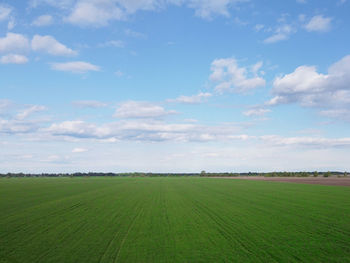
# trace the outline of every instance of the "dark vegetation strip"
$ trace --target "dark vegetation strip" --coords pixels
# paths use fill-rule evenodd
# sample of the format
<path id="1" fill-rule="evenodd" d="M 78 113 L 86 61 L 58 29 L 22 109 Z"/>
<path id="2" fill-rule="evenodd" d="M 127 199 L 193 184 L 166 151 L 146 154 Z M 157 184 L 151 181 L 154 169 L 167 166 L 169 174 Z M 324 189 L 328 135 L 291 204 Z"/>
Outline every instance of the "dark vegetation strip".
<path id="1" fill-rule="evenodd" d="M 348 177 L 348 172 L 332 171 L 326 171 L 320 172 L 316 171 L 308 172 L 304 171 L 296 172 L 267 172 L 263 173 L 257 172 L 246 172 L 242 173 L 228 172 L 218 173 L 214 172 L 208 173 L 204 171 L 199 172 L 201 173 L 146 173 L 142 172 L 120 173 L 113 173 L 111 172 L 107 173 L 93 172 L 83 173 L 79 172 L 73 173 L 0 173 L 0 178 L 3 177 L 7 178 L 14 177 L 185 177 L 189 176 L 194 177 L 198 176 L 203 177 L 229 177 L 250 176 L 273 177 L 320 177 L 318 176 L 327 177 L 333 176 L 344 177 Z"/>

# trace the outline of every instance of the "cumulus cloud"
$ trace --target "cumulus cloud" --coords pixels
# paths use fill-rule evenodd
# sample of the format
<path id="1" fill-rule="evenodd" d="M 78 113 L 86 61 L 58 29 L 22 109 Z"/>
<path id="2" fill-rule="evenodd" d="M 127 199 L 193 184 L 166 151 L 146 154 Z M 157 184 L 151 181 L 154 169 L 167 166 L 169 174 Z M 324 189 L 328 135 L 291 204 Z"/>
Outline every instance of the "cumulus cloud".
<path id="1" fill-rule="evenodd" d="M 236 124 L 221 124 L 214 126 L 209 126 L 192 123 L 167 123 L 163 121 L 155 120 L 123 120 L 123 121 L 98 125 L 81 121 L 67 121 L 59 123 L 55 123 L 45 130 L 53 136 L 64 137 L 69 137 L 79 139 L 92 139 L 106 141 L 145 141 L 158 142 L 162 141 L 195 142 L 224 141 L 237 141 L 258 143 L 264 145 L 275 146 L 304 147 L 312 149 L 319 148 L 350 147 L 350 138 L 346 137 L 341 138 L 309 137 L 302 136 L 300 137 L 285 137 L 277 135 L 273 135 L 253 136 L 240 133 L 241 127 Z"/>
<path id="2" fill-rule="evenodd" d="M 225 59 L 217 59 L 212 62 L 211 67 L 211 72 L 210 78 L 215 84 L 216 82 L 215 90 L 219 92 L 229 91 L 230 92 L 246 92 L 252 90 L 256 88 L 265 86 L 265 80 L 260 76 L 258 72 L 263 63 L 259 62 L 249 69 L 245 67 L 239 67 L 236 60 L 232 58 L 227 58 Z"/>
<path id="3" fill-rule="evenodd" d="M 308 31 L 325 32 L 329 31 L 331 28 L 331 24 L 332 18 L 328 17 L 325 17 L 321 15 L 317 15 L 313 17 L 312 17 L 309 22 L 305 25 L 305 29 Z"/>
<path id="4" fill-rule="evenodd" d="M 50 0 L 36 0 L 32 6 L 34 7 L 41 3 L 45 3 L 60 8 L 69 10 L 69 14 L 65 18 L 66 22 L 81 26 L 91 26 L 96 27 L 105 26 L 114 21 L 126 20 L 130 15 L 142 10 L 146 11 L 163 9 L 170 5 L 185 6 L 194 10 L 196 16 L 206 19 L 210 19 L 216 15 L 229 17 L 231 13 L 228 11 L 239 3 L 248 2 L 248 0 L 140 0 L 136 1 L 118 0 L 98 0 L 58 1 L 58 2 Z M 59 2 L 63 2 L 63 4 L 57 3 Z"/>
<path id="5" fill-rule="evenodd" d="M 30 0 L 29 3 L 29 8 L 36 8 L 40 6 L 45 4 L 50 5 L 57 8 L 63 9 L 67 9 L 71 7 L 72 5 L 76 0 L 59 0 L 61 1 L 53 0 Z"/>
<path id="6" fill-rule="evenodd" d="M 45 130 L 55 136 L 56 135 L 67 136 L 81 138 L 102 138 L 109 134 L 109 130 L 104 128 L 104 127 L 99 128 L 98 126 L 94 124 L 90 124 L 83 121 L 66 121 L 59 123 L 55 123 Z"/>
<path id="7" fill-rule="evenodd" d="M 41 126 L 47 120 L 35 118 L 28 118 L 35 113 L 46 110 L 46 107 L 39 105 L 22 105 L 14 103 L 8 100 L 0 100 L 0 133 L 11 135 L 18 134 L 31 133 L 38 132 Z"/>
<path id="8" fill-rule="evenodd" d="M 269 135 L 267 136 L 261 136 L 260 139 L 265 142 L 273 145 L 282 146 L 297 146 L 312 147 L 321 148 L 342 147 L 349 147 L 350 145 L 350 138 L 347 137 L 343 138 L 334 138 L 312 137 L 285 137 L 274 135 Z"/>
<path id="9" fill-rule="evenodd" d="M 0 21 L 3 21 L 8 19 L 9 18 L 12 11 L 12 8 L 9 7 L 4 5 L 0 4 Z"/>
<path id="10" fill-rule="evenodd" d="M 140 32 L 135 31 L 130 29 L 125 29 L 124 31 L 127 36 L 137 38 L 145 38 L 146 36 L 146 35 Z"/>
<path id="11" fill-rule="evenodd" d="M 350 122 L 350 109 L 329 109 L 325 110 L 321 110 L 320 112 L 320 115 L 330 118 L 334 118 L 346 120 L 346 121 Z"/>
<path id="12" fill-rule="evenodd" d="M 53 17 L 50 15 L 42 15 L 38 17 L 32 22 L 32 25 L 40 27 L 44 26 L 48 26 L 52 24 L 53 22 Z"/>
<path id="13" fill-rule="evenodd" d="M 102 108 L 107 106 L 108 104 L 103 102 L 92 100 L 85 100 L 81 101 L 74 101 L 72 104 L 75 106 L 82 108 Z"/>
<path id="14" fill-rule="evenodd" d="M 207 92 L 201 92 L 195 95 L 189 96 L 179 96 L 179 97 L 175 99 L 170 99 L 166 101 L 170 102 L 180 103 L 187 104 L 196 104 L 201 103 L 205 101 L 210 97 L 212 96 L 212 94 Z"/>
<path id="15" fill-rule="evenodd" d="M 269 37 L 264 40 L 264 43 L 270 44 L 271 43 L 279 42 L 280 41 L 286 40 L 290 37 L 289 36 L 288 34 L 278 33 L 279 34 L 275 34 Z"/>
<path id="16" fill-rule="evenodd" d="M 0 114 L 2 114 L 8 110 L 13 104 L 10 100 L 4 99 L 0 99 Z"/>
<path id="17" fill-rule="evenodd" d="M 35 135 L 36 140 L 40 140 L 50 138 L 53 140 L 63 140 L 70 141 L 85 140 L 105 142 L 125 141 L 152 142 L 170 141 L 177 142 L 187 142 L 230 141 L 246 141 L 255 137 L 240 133 L 245 124 L 235 123 L 227 123 L 210 126 L 211 125 L 202 125 L 192 122 L 169 122 L 159 118 L 152 118 L 124 119 L 115 122 L 97 123 L 92 123 L 79 120 L 72 120 L 54 123 L 47 126 L 47 122 L 28 120 L 29 112 L 33 113 L 36 108 L 32 106 L 27 106 L 20 112 L 28 112 L 26 119 L 20 119 L 16 116 L 7 120 L 0 119 L 0 133 L 4 133 L 10 135 L 21 135 L 31 136 Z M 10 108 L 13 103 L 7 100 L 0 100 L 0 113 L 2 108 L 6 111 Z"/>
<path id="18" fill-rule="evenodd" d="M 37 132 L 40 127 L 40 123 L 36 121 L 30 120 L 22 120 L 10 119 L 12 120 L 4 119 L 0 119 L 0 135 L 1 133 L 8 134 L 19 134 Z"/>
<path id="19" fill-rule="evenodd" d="M 244 115 L 249 117 L 254 116 L 263 116 L 267 113 L 272 111 L 269 109 L 261 108 L 257 108 L 255 109 L 251 109 L 243 112 Z"/>
<path id="20" fill-rule="evenodd" d="M 289 39 L 290 35 L 294 33 L 295 33 L 296 29 L 291 25 L 285 24 L 286 25 L 281 25 L 277 27 L 273 35 L 267 38 L 263 41 L 265 44 L 269 44 L 274 43 L 285 40 Z"/>
<path id="21" fill-rule="evenodd" d="M 139 141 L 195 141 L 199 142 L 221 140 L 246 140 L 249 136 L 237 134 L 240 129 L 237 125 L 232 125 L 228 124 L 217 126 L 206 126 L 189 123 L 167 123 L 163 121 L 151 119 L 143 119 L 141 120 L 124 120 L 117 122 L 98 125 L 81 121 L 65 121 L 65 122 L 53 124 L 45 130 L 54 136 L 73 137 L 71 138 L 86 139 L 111 140 L 118 141 L 124 140 Z"/>
<path id="22" fill-rule="evenodd" d="M 0 63 L 3 64 L 24 64 L 28 62 L 28 58 L 26 56 L 15 54 L 7 54 L 9 55 L 5 55 L 0 58 Z"/>
<path id="23" fill-rule="evenodd" d="M 54 37 L 47 35 L 45 36 L 35 35 L 32 40 L 31 43 L 32 49 L 35 51 L 39 51 L 58 56 L 62 55 L 65 56 L 70 56 L 75 55 L 78 53 L 77 52 L 69 48 L 57 41 Z"/>
<path id="24" fill-rule="evenodd" d="M 321 92 L 325 89 L 326 81 L 329 76 L 322 74 L 318 73 L 315 66 L 301 66 L 296 68 L 294 72 L 275 79 L 273 83 L 273 93 L 277 95 L 273 101 L 271 101 L 271 104 L 277 104 L 283 102 L 285 103 L 292 102 L 299 100 L 303 105 L 307 106 L 313 103 L 308 96 L 304 95 L 311 94 L 315 94 Z"/>
<path id="25" fill-rule="evenodd" d="M 254 26 L 254 30 L 258 32 L 264 29 L 265 27 L 265 25 L 261 24 L 257 24 Z"/>
<path id="26" fill-rule="evenodd" d="M 124 72 L 123 72 L 119 70 L 118 70 L 114 73 L 118 78 L 119 76 L 119 78 L 124 76 Z"/>
<path id="27" fill-rule="evenodd" d="M 166 110 L 161 106 L 147 102 L 131 101 L 126 101 L 128 102 L 121 103 L 117 109 L 114 115 L 115 117 L 122 118 L 157 118 L 166 116 L 170 114 L 174 114 L 176 112 L 174 111 L 168 111 Z"/>
<path id="28" fill-rule="evenodd" d="M 1 38 L 0 39 L 0 52 L 4 53 L 13 52 L 20 52 L 28 50 L 30 46 L 27 37 L 21 34 L 19 34 L 8 32 L 5 37 Z"/>
<path id="29" fill-rule="evenodd" d="M 111 40 L 100 44 L 99 46 L 102 47 L 114 47 L 121 48 L 125 47 L 125 43 L 123 41 L 119 40 Z"/>
<path id="30" fill-rule="evenodd" d="M 74 62 L 58 63 L 53 63 L 51 64 L 51 68 L 54 70 L 60 71 L 64 71 L 81 74 L 84 73 L 86 73 L 90 71 L 100 71 L 100 67 L 87 62 L 79 61 L 72 61 Z"/>
<path id="31" fill-rule="evenodd" d="M 10 30 L 11 30 L 15 27 L 16 23 L 14 17 L 11 17 L 8 22 L 7 29 Z"/>
<path id="32" fill-rule="evenodd" d="M 22 110 L 15 115 L 11 114 L 4 115 L 6 119 L 0 116 L 0 134 L 13 135 L 23 136 L 21 135 L 34 136 L 38 140 L 50 138 L 60 139 L 72 141 L 86 140 L 106 142 L 125 141 L 142 141 L 155 142 L 166 141 L 181 142 L 238 141 L 247 143 L 252 142 L 256 148 L 256 143 L 263 143 L 260 145 L 279 146 L 287 146 L 312 148 L 329 148 L 350 147 L 350 138 L 346 137 L 336 138 L 328 138 L 317 136 L 285 137 L 277 135 L 252 136 L 241 132 L 246 128 L 244 123 L 225 123 L 213 125 L 201 125 L 197 123 L 180 122 L 170 123 L 160 119 L 145 118 L 139 119 L 124 119 L 116 122 L 98 123 L 91 123 L 80 120 L 72 120 L 55 123 L 51 123 L 48 127 L 46 121 L 30 118 L 29 117 L 35 113 L 47 109 L 39 105 L 22 105 Z M 0 100 L 0 112 L 7 111 L 17 105 L 7 100 Z M 84 147 L 73 148 L 72 152 L 77 153 L 87 151 Z"/>
<path id="33" fill-rule="evenodd" d="M 81 153 L 86 152 L 89 150 L 85 148 L 74 148 L 72 151 L 72 153 Z"/>
<path id="34" fill-rule="evenodd" d="M 17 114 L 16 117 L 17 119 L 22 120 L 26 118 L 32 114 L 38 112 L 43 111 L 47 109 L 45 106 L 39 105 L 33 105 L 31 106 L 26 108 Z"/>
<path id="35" fill-rule="evenodd" d="M 323 109 L 324 115 L 332 116 L 339 115 L 343 112 L 344 114 L 350 107 L 350 92 L 349 88 L 350 76 L 350 55 L 343 57 L 343 58 L 329 67 L 327 75 L 317 72 L 316 66 L 301 66 L 296 68 L 294 72 L 276 78 L 273 83 L 272 93 L 274 96 L 271 100 L 267 102 L 267 105 L 274 105 L 292 103 L 298 103 L 302 106 L 307 107 L 315 107 Z"/>
<path id="36" fill-rule="evenodd" d="M 83 26 L 87 26 L 89 25 L 97 27 L 107 25 L 110 21 L 115 20 L 121 20 L 125 18 L 125 15 L 122 9 L 116 5 L 114 1 L 103 0 L 101 1 L 78 1 L 70 14 L 66 19 L 67 22 L 78 25 Z"/>
<path id="37" fill-rule="evenodd" d="M 248 2 L 245 0 L 188 0 L 190 1 L 185 1 L 188 7 L 193 8 L 195 11 L 195 15 L 200 17 L 202 18 L 209 19 L 213 16 L 215 15 L 230 16 L 229 9 L 231 7 L 236 4 L 240 2 Z"/>
<path id="38" fill-rule="evenodd" d="M 39 51 L 58 56 L 60 55 L 67 56 L 76 55 L 77 52 L 67 47 L 61 43 L 57 41 L 54 37 L 48 35 L 46 36 L 34 35 L 30 43 L 27 37 L 21 34 L 14 33 L 8 32 L 4 38 L 0 38 L 0 53 L 11 53 L 3 58 L 3 63 L 13 63 L 22 64 L 26 62 L 26 58 L 17 54 L 12 54 L 15 52 L 17 53 L 29 51 L 31 49 L 34 51 Z"/>

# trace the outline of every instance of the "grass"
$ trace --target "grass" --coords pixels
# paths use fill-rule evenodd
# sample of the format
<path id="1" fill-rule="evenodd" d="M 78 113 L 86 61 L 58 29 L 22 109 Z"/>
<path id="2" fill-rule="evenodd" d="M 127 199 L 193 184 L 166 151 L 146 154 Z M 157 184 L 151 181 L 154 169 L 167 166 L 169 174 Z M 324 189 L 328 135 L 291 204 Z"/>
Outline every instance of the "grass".
<path id="1" fill-rule="evenodd" d="M 342 187 L 206 178 L 9 178 L 2 178 L 0 184 L 0 262 L 158 262 L 350 262 L 350 188 Z"/>

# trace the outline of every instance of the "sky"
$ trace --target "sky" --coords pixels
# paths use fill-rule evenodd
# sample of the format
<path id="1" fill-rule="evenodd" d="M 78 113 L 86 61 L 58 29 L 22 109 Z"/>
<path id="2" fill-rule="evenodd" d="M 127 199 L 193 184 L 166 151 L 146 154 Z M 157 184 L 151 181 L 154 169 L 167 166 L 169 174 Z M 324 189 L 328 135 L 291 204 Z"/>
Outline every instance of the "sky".
<path id="1" fill-rule="evenodd" d="M 136 172 L 227 172 L 308 171 L 350 171 L 350 1 L 344 0 L 259 0 L 38 0 L 18 1 L 2 0 L 0 4 L 0 172 Z"/>

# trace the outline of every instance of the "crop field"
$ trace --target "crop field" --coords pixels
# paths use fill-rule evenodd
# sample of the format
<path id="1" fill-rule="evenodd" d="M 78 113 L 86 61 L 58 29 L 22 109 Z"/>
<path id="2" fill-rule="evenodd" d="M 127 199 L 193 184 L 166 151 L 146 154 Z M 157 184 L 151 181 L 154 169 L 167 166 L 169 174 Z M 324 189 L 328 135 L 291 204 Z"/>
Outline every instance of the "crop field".
<path id="1" fill-rule="evenodd" d="M 295 184 L 275 182 L 240 180 L 228 180 L 209 178 L 94 178 L 0 178 L 0 262 L 85 262 L 284 262 L 350 262 L 350 187 Z"/>

